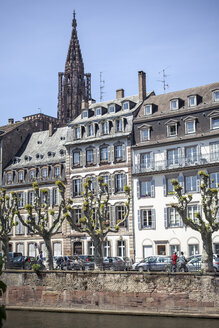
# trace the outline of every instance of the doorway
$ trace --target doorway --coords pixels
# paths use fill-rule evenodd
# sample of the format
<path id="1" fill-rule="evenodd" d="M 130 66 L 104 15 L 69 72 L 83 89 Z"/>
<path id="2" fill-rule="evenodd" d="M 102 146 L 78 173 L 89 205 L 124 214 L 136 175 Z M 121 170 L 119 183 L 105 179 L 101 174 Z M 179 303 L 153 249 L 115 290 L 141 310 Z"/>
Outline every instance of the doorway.
<path id="1" fill-rule="evenodd" d="M 73 242 L 73 254 L 76 255 L 82 255 L 82 242 L 78 241 L 77 242 Z"/>

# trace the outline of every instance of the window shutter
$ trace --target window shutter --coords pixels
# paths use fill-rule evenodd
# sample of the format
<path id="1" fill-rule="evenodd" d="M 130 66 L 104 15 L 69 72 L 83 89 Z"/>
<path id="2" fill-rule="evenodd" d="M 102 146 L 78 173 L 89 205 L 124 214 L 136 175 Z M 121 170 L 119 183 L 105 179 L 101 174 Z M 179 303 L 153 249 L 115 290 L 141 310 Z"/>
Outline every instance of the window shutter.
<path id="1" fill-rule="evenodd" d="M 166 208 L 164 208 L 164 226 L 166 230 L 168 227 L 168 212 L 167 214 L 168 209 Z"/>
<path id="2" fill-rule="evenodd" d="M 196 185 L 196 191 L 199 192 L 200 192 L 200 183 L 201 183 L 199 174 L 197 174 Z"/>
<path id="3" fill-rule="evenodd" d="M 111 150 L 109 145 L 108 147 L 108 162 L 110 163 L 113 159 L 111 157 L 111 151 L 109 150 Z"/>
<path id="4" fill-rule="evenodd" d="M 151 183 L 151 197 L 155 197 L 155 180 L 152 180 Z"/>
<path id="5" fill-rule="evenodd" d="M 182 154 L 181 147 L 178 147 L 178 161 L 179 165 L 182 165 Z"/>
<path id="6" fill-rule="evenodd" d="M 167 194 L 167 184 L 166 186 L 167 183 L 166 178 L 164 175 L 163 182 L 163 195 L 166 196 Z"/>
<path id="7" fill-rule="evenodd" d="M 123 175 L 123 190 L 124 192 L 124 188 L 127 184 L 127 175 L 125 172 Z"/>
<path id="8" fill-rule="evenodd" d="M 165 148 L 164 153 L 164 167 L 168 167 L 168 160 L 167 155 L 167 151 Z"/>
<path id="9" fill-rule="evenodd" d="M 181 150 L 181 162 L 184 167 L 185 164 L 185 147 L 182 147 Z"/>
<path id="10" fill-rule="evenodd" d="M 100 162 L 100 150 L 98 146 L 96 149 L 96 164 L 99 164 Z"/>
<path id="11" fill-rule="evenodd" d="M 81 178 L 81 193 L 85 192 L 84 185 L 86 181 L 86 180 L 85 176 L 84 178 Z"/>
<path id="12" fill-rule="evenodd" d="M 112 192 L 111 187 L 111 175 L 108 175 L 108 191 L 111 195 Z"/>
<path id="13" fill-rule="evenodd" d="M 47 197 L 48 201 L 48 205 L 51 206 L 51 196 L 50 189 L 47 189 L 47 193 L 48 197 L 47 195 L 48 199 Z"/>
<path id="14" fill-rule="evenodd" d="M 180 186 L 182 187 L 182 193 L 183 195 L 185 191 L 184 190 L 184 176 L 183 175 L 179 175 L 178 181 Z"/>
<path id="15" fill-rule="evenodd" d="M 80 161 L 80 166 L 83 166 L 85 164 L 83 163 L 83 152 L 82 152 L 81 149 L 79 153 L 79 161 Z M 85 152 L 86 155 L 86 152 Z M 73 159 L 72 159 L 73 160 Z M 73 163 L 72 163 L 73 164 Z M 73 165 L 72 165 L 73 166 Z"/>
<path id="16" fill-rule="evenodd" d="M 155 209 L 151 209 L 152 217 L 152 229 L 156 229 L 156 218 Z"/>
<path id="17" fill-rule="evenodd" d="M 81 152 L 82 164 L 83 167 L 87 166 L 86 165 L 86 157 L 87 151 L 85 150 Z"/>
<path id="18" fill-rule="evenodd" d="M 140 199 L 140 182 L 141 181 L 137 180 L 137 198 Z"/>
<path id="19" fill-rule="evenodd" d="M 122 144 L 123 156 L 123 161 L 126 161 L 126 147 L 125 143 Z"/>
<path id="20" fill-rule="evenodd" d="M 201 204 L 198 204 L 197 206 L 197 210 L 200 214 L 201 215 L 202 215 L 201 208 Z"/>
<path id="21" fill-rule="evenodd" d="M 201 146 L 199 143 L 197 146 L 197 157 L 198 163 L 200 161 L 201 157 Z"/>
<path id="22" fill-rule="evenodd" d="M 111 216 L 110 220 L 111 222 L 111 226 L 114 227 L 115 227 L 116 223 L 116 219 L 115 206 L 111 206 L 110 212 Z"/>
<path id="23" fill-rule="evenodd" d="M 154 154 L 152 151 L 150 154 L 150 166 L 153 170 L 155 168 L 154 155 Z"/>
<path id="24" fill-rule="evenodd" d="M 111 145 L 111 162 L 114 162 L 115 161 L 114 154 L 114 145 Z"/>
<path id="25" fill-rule="evenodd" d="M 28 204 L 28 192 L 23 192 L 23 205 L 26 206 L 24 205 Z"/>
<path id="26" fill-rule="evenodd" d="M 115 192 L 115 176 L 113 173 L 111 176 L 111 191 L 113 195 Z"/>
<path id="27" fill-rule="evenodd" d="M 139 209 L 138 212 L 138 229 L 141 230 L 142 229 L 141 218 L 141 213 Z"/>
<path id="28" fill-rule="evenodd" d="M 180 224 L 179 222 L 180 227 L 183 227 L 184 225 L 181 215 L 180 217 Z"/>

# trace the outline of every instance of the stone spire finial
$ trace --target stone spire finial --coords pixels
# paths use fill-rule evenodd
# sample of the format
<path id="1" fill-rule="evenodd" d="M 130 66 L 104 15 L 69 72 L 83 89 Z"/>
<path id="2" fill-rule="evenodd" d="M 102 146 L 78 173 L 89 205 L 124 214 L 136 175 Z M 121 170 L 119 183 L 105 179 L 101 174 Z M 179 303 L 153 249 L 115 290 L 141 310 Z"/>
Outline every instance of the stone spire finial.
<path id="1" fill-rule="evenodd" d="M 75 11 L 74 9 L 73 14 L 72 26 L 75 30 L 77 26 L 77 24 L 75 16 Z"/>

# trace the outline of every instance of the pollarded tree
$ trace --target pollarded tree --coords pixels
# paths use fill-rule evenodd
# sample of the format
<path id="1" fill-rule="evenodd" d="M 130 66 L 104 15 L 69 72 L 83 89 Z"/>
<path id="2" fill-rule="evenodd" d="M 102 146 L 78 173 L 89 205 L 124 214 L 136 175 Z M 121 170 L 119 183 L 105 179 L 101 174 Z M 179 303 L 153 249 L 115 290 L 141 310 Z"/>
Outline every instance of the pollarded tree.
<path id="1" fill-rule="evenodd" d="M 12 230 L 13 226 L 17 225 L 16 224 L 14 220 L 15 216 L 16 208 L 16 194 L 14 193 L 10 193 L 10 195 L 7 194 L 5 189 L 1 189 L 0 194 L 0 240 L 2 243 L 2 249 L 4 262 L 3 264 L 4 268 L 7 268 L 7 266 L 10 260 L 9 253 L 9 248 L 10 234 Z"/>
<path id="2" fill-rule="evenodd" d="M 59 192 L 61 196 L 61 201 L 57 211 L 50 207 L 47 189 L 39 189 L 39 185 L 35 182 L 33 183 L 34 195 L 34 200 L 33 205 L 27 204 L 25 208 L 28 214 L 28 219 L 24 220 L 18 208 L 16 212 L 22 224 L 27 227 L 29 231 L 42 237 L 44 241 L 45 245 L 46 255 L 46 267 L 51 270 L 53 267 L 53 261 L 51 240 L 52 236 L 56 234 L 59 230 L 64 220 L 63 212 L 62 211 L 63 207 L 65 187 L 61 181 L 57 181 L 56 184 L 58 186 Z"/>
<path id="3" fill-rule="evenodd" d="M 72 200 L 67 201 L 66 207 L 66 212 L 65 216 L 70 225 L 72 229 L 82 233 L 87 233 L 91 238 L 93 242 L 94 246 L 94 252 L 95 268 L 102 270 L 103 250 L 103 245 L 105 238 L 110 232 L 117 233 L 121 224 L 127 220 L 129 214 L 130 200 L 130 188 L 127 186 L 125 186 L 125 192 L 127 196 L 127 199 L 124 204 L 124 213 L 122 219 L 116 223 L 115 227 L 110 225 L 109 210 L 109 197 L 108 184 L 104 182 L 102 177 L 99 177 L 97 181 L 97 190 L 95 195 L 92 188 L 92 180 L 88 178 L 83 186 L 84 186 L 84 191 L 83 196 L 84 198 L 82 207 L 83 215 L 84 215 L 80 220 L 79 224 L 75 221 L 74 212 L 74 206 Z"/>
<path id="4" fill-rule="evenodd" d="M 171 182 L 174 187 L 175 195 L 179 203 L 170 205 L 178 212 L 182 219 L 183 223 L 201 234 L 203 244 L 202 257 L 202 268 L 204 272 L 209 271 L 213 271 L 213 260 L 212 237 L 213 233 L 219 230 L 219 223 L 217 219 L 217 215 L 219 207 L 218 194 L 218 188 L 211 188 L 211 183 L 209 174 L 203 171 L 201 171 L 198 173 L 201 179 L 200 190 L 201 188 L 201 206 L 202 210 L 201 213 L 197 212 L 194 219 L 188 217 L 188 213 L 187 208 L 192 199 L 192 195 L 182 195 L 182 188 L 179 184 L 177 180 L 172 180 Z"/>

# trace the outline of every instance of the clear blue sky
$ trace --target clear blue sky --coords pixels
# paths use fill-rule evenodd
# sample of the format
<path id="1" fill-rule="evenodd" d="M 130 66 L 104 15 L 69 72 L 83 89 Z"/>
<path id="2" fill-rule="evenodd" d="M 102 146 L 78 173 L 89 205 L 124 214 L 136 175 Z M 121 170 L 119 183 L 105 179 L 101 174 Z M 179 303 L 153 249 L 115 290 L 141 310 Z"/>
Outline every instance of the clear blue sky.
<path id="1" fill-rule="evenodd" d="M 65 61 L 71 33 L 72 12 L 75 8 L 78 27 L 78 34 L 86 72 L 92 73 L 92 97 L 99 101 L 99 73 L 103 71 L 103 77 L 105 81 L 104 100 L 115 99 L 115 89 L 124 88 L 127 96 L 137 94 L 138 88 L 137 71 L 144 70 L 147 74 L 147 91 L 154 91 L 158 94 L 163 92 L 162 85 L 159 81 L 163 77 L 158 73 L 167 67 L 167 82 L 169 86 L 168 92 L 206 84 L 219 81 L 219 66 L 218 62 L 219 48 L 218 36 L 219 28 L 219 0 L 213 0 L 108 0 L 1 0 L 0 5 L 0 107 L 1 114 L 0 125 L 6 124 L 8 118 L 12 117 L 16 120 L 21 120 L 23 116 L 39 112 L 39 107 L 43 113 L 53 116 L 57 116 L 57 98 L 58 72 L 64 70 Z"/>

